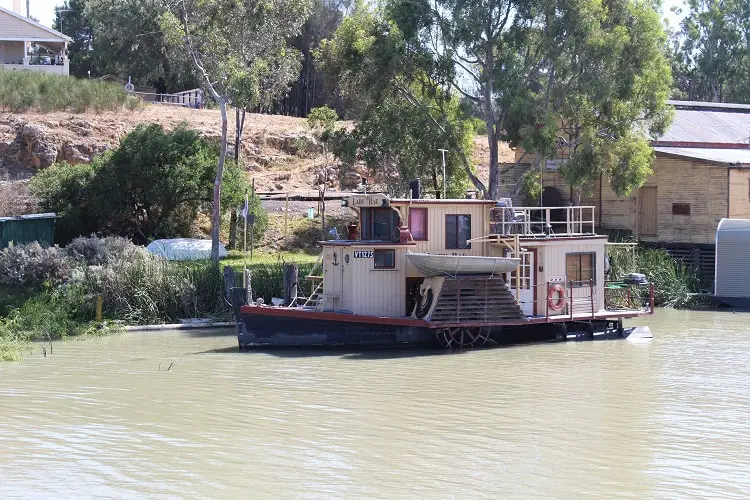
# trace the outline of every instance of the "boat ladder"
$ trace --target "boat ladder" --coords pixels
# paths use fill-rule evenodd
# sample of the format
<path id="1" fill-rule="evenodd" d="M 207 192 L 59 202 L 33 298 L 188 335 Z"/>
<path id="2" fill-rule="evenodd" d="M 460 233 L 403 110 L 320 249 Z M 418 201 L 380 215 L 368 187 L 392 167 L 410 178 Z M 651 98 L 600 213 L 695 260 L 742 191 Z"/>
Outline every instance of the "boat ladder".
<path id="1" fill-rule="evenodd" d="M 314 310 L 317 309 L 323 298 L 322 299 L 324 281 L 322 277 L 314 276 L 308 276 L 308 279 L 319 279 L 319 282 L 310 295 L 303 304 L 302 309 L 310 309 Z"/>

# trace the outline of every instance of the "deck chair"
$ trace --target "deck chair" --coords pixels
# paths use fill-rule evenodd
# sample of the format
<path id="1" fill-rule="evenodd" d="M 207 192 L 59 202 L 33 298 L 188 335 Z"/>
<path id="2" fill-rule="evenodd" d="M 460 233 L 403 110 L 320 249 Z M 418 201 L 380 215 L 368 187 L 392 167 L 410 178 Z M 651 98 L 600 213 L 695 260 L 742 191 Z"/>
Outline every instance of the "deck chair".
<path id="1" fill-rule="evenodd" d="M 512 200 L 511 198 L 499 198 L 496 203 L 496 207 L 500 207 L 504 208 L 503 213 L 505 222 L 503 230 L 506 234 L 524 234 L 524 228 L 526 221 L 525 213 L 522 211 L 517 211 L 513 209 Z"/>

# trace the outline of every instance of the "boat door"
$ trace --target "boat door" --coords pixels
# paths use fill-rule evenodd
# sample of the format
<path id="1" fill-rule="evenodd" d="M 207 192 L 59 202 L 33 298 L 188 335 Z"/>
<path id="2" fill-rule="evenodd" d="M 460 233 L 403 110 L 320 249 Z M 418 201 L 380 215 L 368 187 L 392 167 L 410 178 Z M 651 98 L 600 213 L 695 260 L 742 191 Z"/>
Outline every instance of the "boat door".
<path id="1" fill-rule="evenodd" d="M 324 291 L 323 295 L 325 301 L 324 310 L 340 310 L 342 306 L 344 257 L 343 247 L 331 246 L 324 249 Z"/>
<path id="2" fill-rule="evenodd" d="M 536 278 L 536 249 L 520 252 L 521 261 L 520 268 L 520 286 L 517 293 L 516 279 L 515 272 L 511 273 L 511 281 L 509 284 L 513 292 L 521 306 L 523 313 L 528 316 L 534 316 L 536 312 L 535 302 Z"/>

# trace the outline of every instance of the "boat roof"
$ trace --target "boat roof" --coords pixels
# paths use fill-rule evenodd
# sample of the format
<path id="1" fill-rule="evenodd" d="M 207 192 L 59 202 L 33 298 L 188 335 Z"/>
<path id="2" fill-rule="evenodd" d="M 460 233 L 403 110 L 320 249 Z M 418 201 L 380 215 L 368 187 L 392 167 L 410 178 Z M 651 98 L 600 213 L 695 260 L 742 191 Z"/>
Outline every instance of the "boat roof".
<path id="1" fill-rule="evenodd" d="M 474 199 L 430 199 L 421 198 L 417 199 L 390 199 L 391 204 L 479 204 L 494 205 L 498 202 L 496 200 Z"/>

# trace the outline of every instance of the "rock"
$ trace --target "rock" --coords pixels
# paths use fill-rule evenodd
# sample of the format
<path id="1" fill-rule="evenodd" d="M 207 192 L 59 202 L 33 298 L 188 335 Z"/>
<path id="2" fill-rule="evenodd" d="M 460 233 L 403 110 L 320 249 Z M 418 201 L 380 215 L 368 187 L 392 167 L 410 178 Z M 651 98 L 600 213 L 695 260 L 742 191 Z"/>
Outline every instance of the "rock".
<path id="1" fill-rule="evenodd" d="M 290 179 L 291 178 L 291 174 L 289 173 L 283 173 L 278 175 L 277 174 L 274 178 L 274 181 L 286 181 Z"/>
<path id="2" fill-rule="evenodd" d="M 275 186 L 276 189 L 282 191 L 280 190 L 284 190 L 284 185 L 280 183 L 276 183 Z"/>
<path id="3" fill-rule="evenodd" d="M 59 145 L 46 127 L 34 124 L 25 123 L 17 125 L 16 130 L 17 133 L 16 142 L 20 147 L 17 156 L 19 163 L 38 169 L 48 167 L 54 163 L 57 159 L 59 149 Z"/>
<path id="4" fill-rule="evenodd" d="M 341 187 L 348 189 L 355 189 L 360 183 L 361 185 L 362 178 L 360 174 L 354 171 L 345 173 L 341 181 Z"/>

